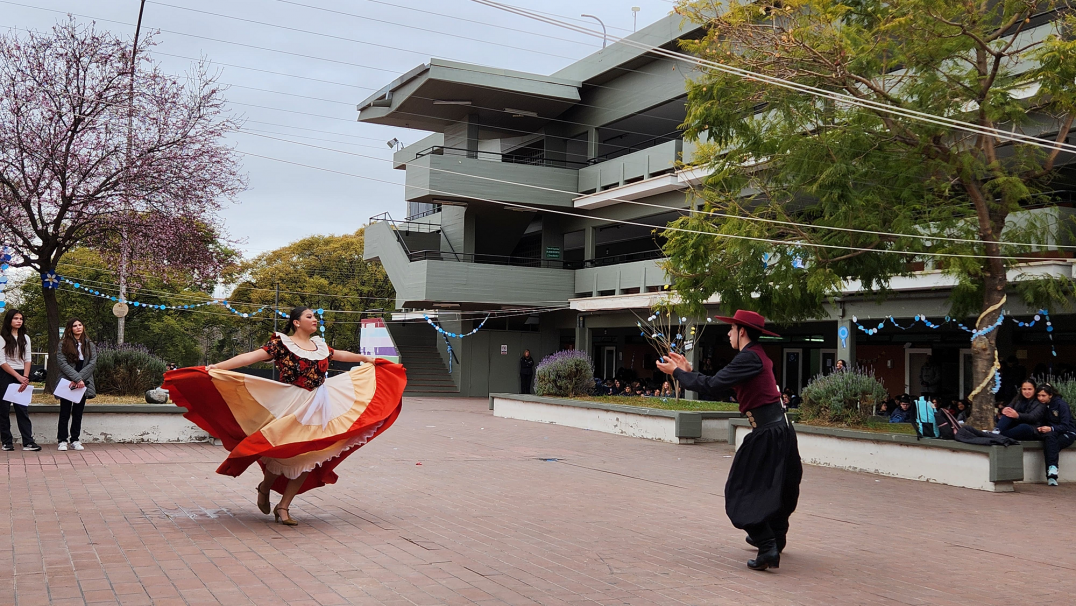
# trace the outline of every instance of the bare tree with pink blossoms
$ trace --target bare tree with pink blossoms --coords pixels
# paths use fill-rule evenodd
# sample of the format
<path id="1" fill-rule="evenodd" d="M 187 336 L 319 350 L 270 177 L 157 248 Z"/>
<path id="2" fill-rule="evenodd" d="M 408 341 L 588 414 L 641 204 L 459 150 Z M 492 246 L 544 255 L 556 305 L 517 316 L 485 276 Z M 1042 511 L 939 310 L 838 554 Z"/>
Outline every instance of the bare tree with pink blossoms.
<path id="1" fill-rule="evenodd" d="M 0 241 L 12 244 L 16 251 L 15 266 L 29 267 L 43 275 L 55 271 L 65 253 L 76 247 L 91 247 L 118 264 L 121 250 L 119 233 L 126 232 L 132 275 L 141 272 L 164 278 L 182 276 L 210 284 L 233 256 L 223 242 L 219 208 L 246 187 L 237 153 L 226 144 L 225 136 L 240 126 L 226 111 L 223 92 L 203 61 L 180 79 L 162 72 L 148 55 L 152 36 L 139 43 L 133 98 L 131 94 L 132 43 L 70 19 L 55 26 L 51 32 L 11 33 L 0 36 Z M 55 290 L 44 289 L 48 328 L 48 352 L 56 352 L 60 319 Z M 49 386 L 53 384 L 56 364 L 50 364 Z"/>

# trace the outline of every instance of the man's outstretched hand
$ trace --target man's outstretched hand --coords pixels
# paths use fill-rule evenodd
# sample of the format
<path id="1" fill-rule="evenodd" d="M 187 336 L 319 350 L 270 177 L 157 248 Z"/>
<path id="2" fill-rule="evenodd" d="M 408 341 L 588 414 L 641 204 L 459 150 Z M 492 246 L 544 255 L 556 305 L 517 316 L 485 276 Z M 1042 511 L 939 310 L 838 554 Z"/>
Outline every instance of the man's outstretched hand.
<path id="1" fill-rule="evenodd" d="M 691 363 L 682 355 L 674 352 L 670 352 L 663 359 L 656 362 L 657 368 L 664 373 L 669 375 L 673 374 L 674 370 L 678 368 L 686 372 L 691 372 L 693 368 Z"/>

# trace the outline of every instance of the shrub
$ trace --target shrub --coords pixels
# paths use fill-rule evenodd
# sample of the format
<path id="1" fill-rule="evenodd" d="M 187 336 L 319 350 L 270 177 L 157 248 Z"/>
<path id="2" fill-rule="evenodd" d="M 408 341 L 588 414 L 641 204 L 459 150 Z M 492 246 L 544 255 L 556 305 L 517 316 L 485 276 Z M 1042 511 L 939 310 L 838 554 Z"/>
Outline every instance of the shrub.
<path id="1" fill-rule="evenodd" d="M 876 379 L 872 373 L 860 368 L 856 368 L 824 375 L 817 375 L 803 390 L 800 417 L 803 421 L 817 420 L 830 423 L 860 426 L 865 425 L 868 417 L 872 415 L 877 404 L 885 401 L 887 394 L 885 387 Z"/>
<path id="2" fill-rule="evenodd" d="M 555 353 L 542 359 L 536 370 L 536 377 L 535 394 L 541 396 L 571 397 L 589 394 L 593 388 L 593 365 L 588 353 L 576 350 L 564 350 Z"/>
<path id="3" fill-rule="evenodd" d="M 98 358 L 94 376 L 96 390 L 98 394 L 119 395 L 142 395 L 146 391 L 160 386 L 166 369 L 165 361 L 155 356 L 142 346 L 129 344 L 119 345 L 105 344 L 98 347 Z"/>

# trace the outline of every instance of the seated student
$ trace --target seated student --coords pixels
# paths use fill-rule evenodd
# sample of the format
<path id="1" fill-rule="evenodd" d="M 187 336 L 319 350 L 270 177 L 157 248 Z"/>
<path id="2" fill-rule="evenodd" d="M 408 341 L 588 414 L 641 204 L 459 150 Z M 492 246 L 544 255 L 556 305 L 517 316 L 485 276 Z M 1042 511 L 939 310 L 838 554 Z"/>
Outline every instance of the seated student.
<path id="1" fill-rule="evenodd" d="M 789 388 L 785 388 L 782 393 L 782 401 L 786 408 L 799 408 L 802 399 Z"/>
<path id="2" fill-rule="evenodd" d="M 631 385 L 629 383 L 624 389 L 624 390 L 621 395 L 626 396 L 633 396 L 637 395 L 633 390 Z"/>
<path id="3" fill-rule="evenodd" d="M 889 417 L 890 415 L 897 406 L 896 401 L 891 394 L 887 394 L 886 400 L 878 404 L 875 411 L 877 416 Z"/>
<path id="4" fill-rule="evenodd" d="M 662 386 L 659 394 L 663 397 L 675 397 L 675 391 L 669 381 L 665 381 Z"/>
<path id="5" fill-rule="evenodd" d="M 912 401 L 910 395 L 904 394 L 899 398 L 898 405 L 891 413 L 889 419 L 889 423 L 914 423 L 916 416 L 915 408 L 912 405 Z"/>
<path id="6" fill-rule="evenodd" d="M 965 423 L 970 415 L 971 409 L 971 404 L 969 399 L 965 398 L 955 402 L 955 410 L 953 413 L 958 423 L 963 424 Z"/>
<path id="7" fill-rule="evenodd" d="M 1057 486 L 1059 473 L 1058 467 L 1060 451 L 1073 444 L 1076 439 L 1076 423 L 1074 423 L 1069 404 L 1061 397 L 1053 386 L 1047 383 L 1042 383 L 1036 389 L 1036 399 L 1045 406 L 1044 423 L 1036 429 L 1043 441 L 1044 456 L 1048 482 L 1049 486 Z"/>
<path id="8" fill-rule="evenodd" d="M 1037 391 L 1035 384 L 1028 380 L 1020 384 L 1020 391 L 1008 406 L 1003 408 L 997 426 L 1000 434 L 1007 437 L 1018 440 L 1037 440 L 1042 438 L 1036 429 L 1042 424 L 1047 406 L 1036 398 Z"/>

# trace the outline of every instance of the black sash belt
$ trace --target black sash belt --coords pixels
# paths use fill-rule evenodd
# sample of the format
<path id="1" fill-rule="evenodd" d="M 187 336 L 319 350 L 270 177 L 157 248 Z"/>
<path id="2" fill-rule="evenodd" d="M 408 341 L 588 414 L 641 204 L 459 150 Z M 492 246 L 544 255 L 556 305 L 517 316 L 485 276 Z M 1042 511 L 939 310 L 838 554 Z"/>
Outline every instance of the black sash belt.
<path id="1" fill-rule="evenodd" d="M 777 402 L 745 411 L 745 416 L 749 421 L 753 429 L 780 422 L 782 424 L 786 423 L 785 410 L 782 402 Z"/>

